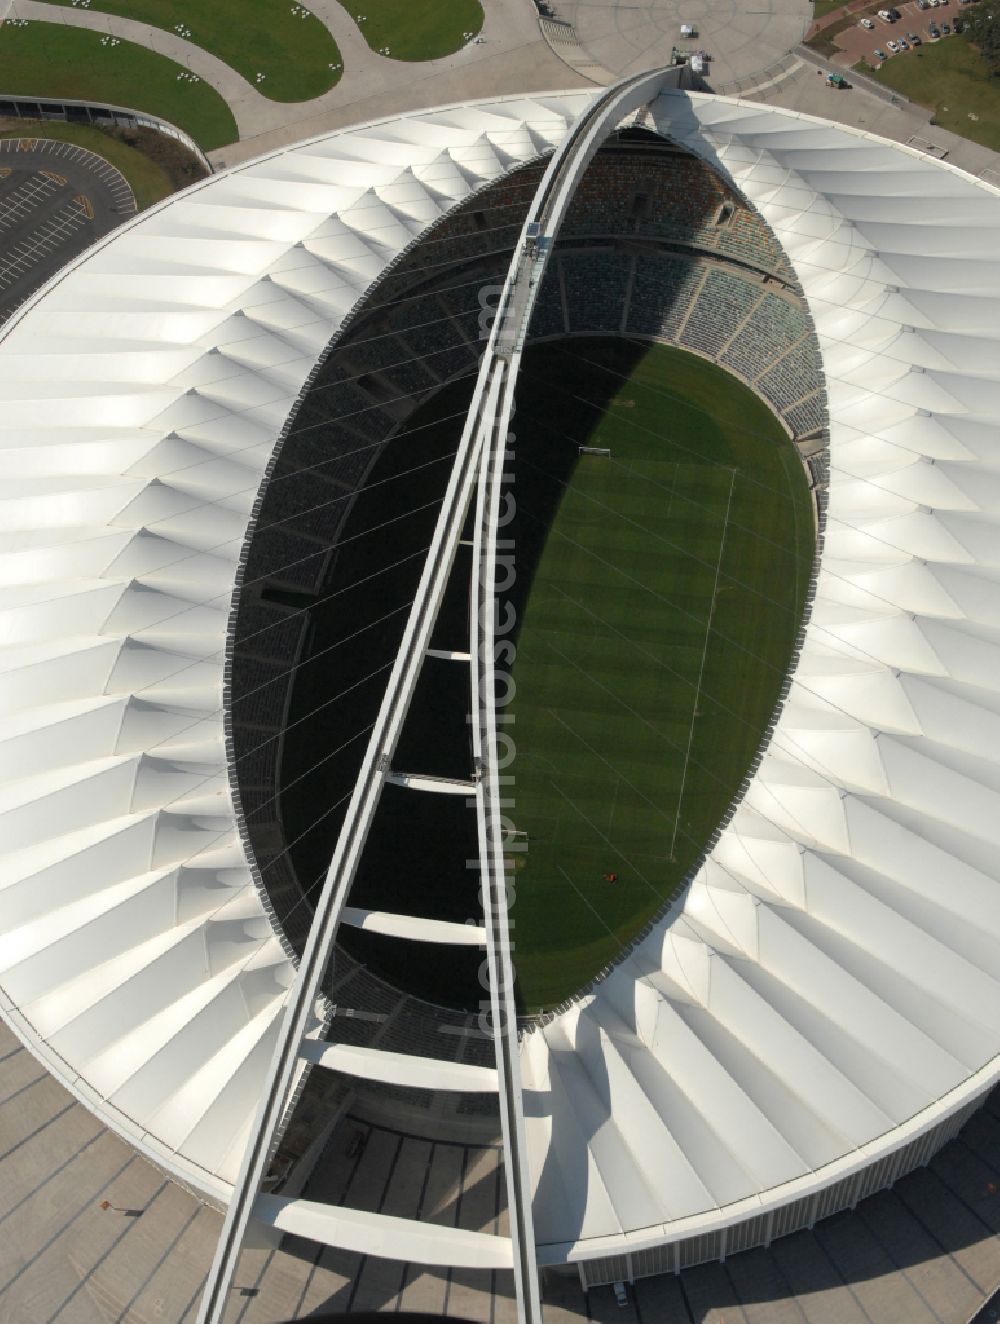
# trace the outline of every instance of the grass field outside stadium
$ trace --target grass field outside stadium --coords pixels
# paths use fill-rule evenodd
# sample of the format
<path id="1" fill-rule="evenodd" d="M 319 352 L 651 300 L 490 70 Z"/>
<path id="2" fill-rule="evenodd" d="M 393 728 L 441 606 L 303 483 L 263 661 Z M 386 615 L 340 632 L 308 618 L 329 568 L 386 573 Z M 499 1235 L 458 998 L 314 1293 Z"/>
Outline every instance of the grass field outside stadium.
<path id="1" fill-rule="evenodd" d="M 461 48 L 466 42 L 465 32 L 477 35 L 483 26 L 484 14 L 480 0 L 420 0 L 419 4 L 410 0 L 365 0 L 340 0 L 342 5 L 356 22 L 370 48 L 380 53 L 387 47 L 391 59 L 408 62 L 417 62 L 442 58 Z"/>
<path id="2" fill-rule="evenodd" d="M 332 88 L 339 80 L 342 57 L 330 31 L 307 7 L 292 0 L 285 4 L 264 0 L 216 0 L 211 4 L 197 3 L 193 0 L 91 0 L 90 9 L 130 19 L 172 32 L 179 26 L 185 29 L 185 39 L 217 56 L 248 80 L 264 96 L 277 101 L 292 102 L 310 100 Z M 56 4 L 72 6 L 73 0 L 51 0 Z M 258 72 L 267 75 L 260 84 L 255 80 Z"/>
<path id="3" fill-rule="evenodd" d="M 697 861 L 751 763 L 778 698 L 800 621 L 816 545 L 811 500 L 800 461 L 777 419 L 750 390 L 714 365 L 675 348 L 583 339 L 532 348 L 525 359 L 517 416 L 515 546 L 530 578 L 515 661 L 513 818 L 528 847 L 516 855 L 515 956 L 522 1010 L 535 1013 L 568 998 L 605 965 L 668 902 Z M 578 454 L 580 444 L 610 449 L 610 456 Z"/>
<path id="4" fill-rule="evenodd" d="M 6 23 L 0 26 L 0 85 L 7 94 L 79 100 L 100 105 L 110 104 L 157 115 L 187 132 L 205 152 L 234 142 L 238 137 L 235 119 L 223 98 L 205 82 L 190 83 L 177 79 L 183 71 L 175 62 L 135 44 L 123 41 L 118 45 L 103 44 L 100 32 L 33 20 L 21 27 Z"/>

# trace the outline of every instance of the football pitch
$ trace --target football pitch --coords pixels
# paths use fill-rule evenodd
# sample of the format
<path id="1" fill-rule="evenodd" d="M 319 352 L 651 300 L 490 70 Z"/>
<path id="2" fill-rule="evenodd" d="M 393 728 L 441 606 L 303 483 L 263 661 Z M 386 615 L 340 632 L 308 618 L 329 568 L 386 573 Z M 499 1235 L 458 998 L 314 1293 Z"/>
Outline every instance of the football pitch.
<path id="1" fill-rule="evenodd" d="M 515 747 L 510 815 L 516 827 L 514 937 L 520 1005 L 528 1013 L 555 1006 L 597 974 L 679 890 L 751 764 L 777 700 L 799 625 L 816 545 L 812 503 L 800 461 L 779 423 L 751 391 L 714 365 L 677 349 L 603 339 L 576 339 L 532 348 L 525 357 L 517 411 L 513 490 L 518 512 L 512 527 L 519 581 L 512 597 L 519 613 L 514 699 L 507 709 Z M 579 454 L 580 445 L 609 449 L 609 455 Z"/>

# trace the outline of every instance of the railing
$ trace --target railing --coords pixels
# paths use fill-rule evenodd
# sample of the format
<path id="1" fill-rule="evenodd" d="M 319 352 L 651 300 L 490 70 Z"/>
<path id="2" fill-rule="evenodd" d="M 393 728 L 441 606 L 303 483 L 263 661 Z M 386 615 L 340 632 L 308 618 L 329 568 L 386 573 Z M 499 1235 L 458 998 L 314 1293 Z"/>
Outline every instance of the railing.
<path id="1" fill-rule="evenodd" d="M 109 124 L 113 127 L 145 127 L 180 141 L 194 154 L 209 173 L 213 173 L 213 167 L 199 145 L 186 133 L 171 123 L 148 113 L 128 108 L 55 97 L 44 98 L 0 93 L 0 114 L 10 107 L 15 117 L 36 120 L 54 119 L 74 123 L 83 122 L 82 117 L 72 115 L 71 110 L 85 111 L 87 124 Z M 29 106 L 35 113 L 28 115 L 22 111 Z"/>

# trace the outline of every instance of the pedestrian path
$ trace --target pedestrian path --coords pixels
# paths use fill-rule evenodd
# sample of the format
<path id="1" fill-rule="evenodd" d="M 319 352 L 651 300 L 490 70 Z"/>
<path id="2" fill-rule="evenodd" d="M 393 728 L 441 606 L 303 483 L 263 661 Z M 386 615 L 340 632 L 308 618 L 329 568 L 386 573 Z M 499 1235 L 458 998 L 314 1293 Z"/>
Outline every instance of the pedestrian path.
<path id="1" fill-rule="evenodd" d="M 245 79 L 222 60 L 178 35 L 135 20 L 105 14 L 92 9 L 72 8 L 44 3 L 39 0 L 18 0 L 17 11 L 21 18 L 92 30 L 110 34 L 160 54 L 189 70 L 214 88 L 226 100 L 235 117 L 241 138 L 260 124 L 270 127 L 279 123 L 288 108 L 263 96 Z M 38 88 L 38 96 L 45 96 L 46 88 Z"/>
<path id="2" fill-rule="evenodd" d="M 541 36 L 533 8 L 523 0 L 493 0 L 487 5 L 481 43 L 468 45 L 448 56 L 419 64 L 396 61 L 372 51 L 350 13 L 336 0 L 311 0 L 309 8 L 329 30 L 341 51 L 345 72 L 336 86 L 320 96 L 304 102 L 273 102 L 221 59 L 177 34 L 138 21 L 87 9 L 48 4 L 41 0 L 17 0 L 19 17 L 95 30 L 141 45 L 178 63 L 214 88 L 227 102 L 236 120 L 240 143 L 211 154 L 216 165 L 231 164 L 346 124 L 426 106 L 489 96 L 590 85 L 553 54 Z"/>

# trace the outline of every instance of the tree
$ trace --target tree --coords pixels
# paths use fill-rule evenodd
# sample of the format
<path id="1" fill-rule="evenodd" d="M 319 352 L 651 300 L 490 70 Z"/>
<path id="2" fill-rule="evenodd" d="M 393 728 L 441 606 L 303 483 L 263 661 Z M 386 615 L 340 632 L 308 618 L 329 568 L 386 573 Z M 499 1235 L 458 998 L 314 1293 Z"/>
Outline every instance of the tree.
<path id="1" fill-rule="evenodd" d="M 1000 76 L 1000 23 L 994 21 L 993 0 L 987 1 L 970 9 L 962 17 L 964 33 L 970 42 L 979 49 L 992 74 Z"/>

